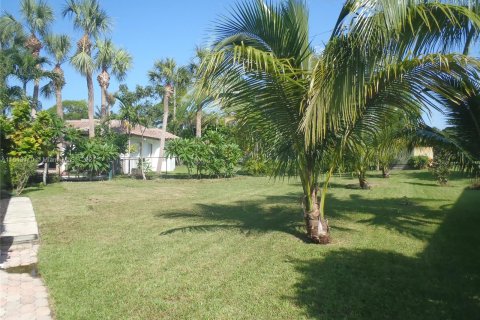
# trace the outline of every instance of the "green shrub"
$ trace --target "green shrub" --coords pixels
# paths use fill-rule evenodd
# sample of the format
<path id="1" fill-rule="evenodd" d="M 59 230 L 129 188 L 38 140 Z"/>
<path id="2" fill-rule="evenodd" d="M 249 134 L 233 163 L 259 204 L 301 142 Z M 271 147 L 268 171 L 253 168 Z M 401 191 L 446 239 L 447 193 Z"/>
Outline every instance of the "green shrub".
<path id="1" fill-rule="evenodd" d="M 230 177 L 234 175 L 236 166 L 242 155 L 242 153 L 238 145 L 234 143 L 224 135 L 218 132 L 212 131 L 208 131 L 202 138 L 188 139 L 177 139 L 168 143 L 166 149 L 166 156 L 176 156 L 187 168 L 190 176 L 195 167 L 198 175 L 202 176 L 203 173 L 207 173 L 212 176 L 221 177 L 219 176 Z"/>
<path id="2" fill-rule="evenodd" d="M 6 161 L 2 160 L 0 160 L 0 190 L 6 190 L 8 185 L 10 184 L 9 177 L 8 169 L 8 165 Z"/>
<path id="3" fill-rule="evenodd" d="M 24 189 L 30 177 L 35 174 L 37 167 L 37 162 L 34 158 L 25 157 L 23 158 L 9 158 L 9 165 L 11 182 L 12 186 L 15 190 L 16 195 L 20 195 Z"/>
<path id="4" fill-rule="evenodd" d="M 451 166 L 450 159 L 448 152 L 441 150 L 435 150 L 435 157 L 432 163 L 430 170 L 437 181 L 441 185 L 445 185 L 447 184 Z"/>
<path id="5" fill-rule="evenodd" d="M 243 169 L 247 174 L 255 176 L 260 176 L 267 175 L 271 173 L 271 169 L 269 165 L 268 166 L 268 162 L 263 159 L 259 158 L 250 158 L 243 162 Z"/>
<path id="6" fill-rule="evenodd" d="M 428 167 L 430 163 L 430 159 L 426 156 L 414 156 L 409 159 L 407 164 L 412 168 L 417 170 L 424 169 L 428 168 Z"/>
<path id="7" fill-rule="evenodd" d="M 110 169 L 111 162 L 118 158 L 118 150 L 113 144 L 109 144 L 98 140 L 89 140 L 80 148 L 68 154 L 67 159 L 67 163 L 68 171 L 71 171 L 82 174 L 86 174 L 91 178 L 98 175 L 107 174 Z"/>

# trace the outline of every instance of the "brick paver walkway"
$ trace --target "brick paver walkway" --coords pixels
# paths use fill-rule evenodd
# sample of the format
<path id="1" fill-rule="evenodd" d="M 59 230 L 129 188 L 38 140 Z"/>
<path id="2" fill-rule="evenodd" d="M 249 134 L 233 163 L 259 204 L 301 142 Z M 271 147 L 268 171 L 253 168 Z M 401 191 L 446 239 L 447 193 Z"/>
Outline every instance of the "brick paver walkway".
<path id="1" fill-rule="evenodd" d="M 52 319 L 52 315 L 49 306 L 47 290 L 41 278 L 36 276 L 36 271 L 34 266 L 37 262 L 38 242 L 38 230 L 32 206 L 28 198 L 12 198 L 9 202 L 4 218 L 0 235 L 0 243 L 1 247 L 0 260 L 0 319 L 5 320 L 15 319 L 16 320 L 35 320 Z M 24 270 L 19 270 L 21 266 L 25 266 Z M 6 271 L 14 271 L 14 273 L 10 273 Z"/>

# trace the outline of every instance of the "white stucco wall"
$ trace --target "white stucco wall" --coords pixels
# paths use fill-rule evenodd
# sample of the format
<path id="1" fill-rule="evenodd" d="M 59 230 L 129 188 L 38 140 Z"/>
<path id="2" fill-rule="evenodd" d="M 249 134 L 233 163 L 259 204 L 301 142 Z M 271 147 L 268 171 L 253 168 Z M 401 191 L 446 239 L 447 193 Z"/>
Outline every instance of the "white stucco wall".
<path id="1" fill-rule="evenodd" d="M 125 154 L 121 155 L 121 159 L 123 171 L 124 174 L 129 174 L 132 170 L 138 168 L 138 160 L 140 156 L 140 143 L 141 137 L 136 136 L 132 136 L 130 143 L 132 151 L 134 151 L 129 154 Z M 151 164 L 151 169 L 156 172 L 159 164 L 160 148 L 160 141 L 156 139 L 144 138 L 142 156 L 144 158 Z M 175 158 L 170 158 L 163 162 L 162 167 L 162 172 L 170 172 L 175 170 Z"/>

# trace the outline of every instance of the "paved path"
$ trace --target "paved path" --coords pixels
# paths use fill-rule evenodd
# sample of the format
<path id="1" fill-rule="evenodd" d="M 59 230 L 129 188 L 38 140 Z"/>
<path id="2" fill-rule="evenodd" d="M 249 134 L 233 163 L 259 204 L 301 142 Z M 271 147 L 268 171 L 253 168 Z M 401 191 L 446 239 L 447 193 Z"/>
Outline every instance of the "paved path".
<path id="1" fill-rule="evenodd" d="M 52 315 L 49 307 L 47 290 L 41 278 L 37 277 L 36 272 L 38 245 L 38 229 L 32 205 L 29 198 L 17 197 L 18 198 L 4 199 L 0 200 L 5 210 L 2 216 L 0 232 L 0 319 L 4 320 L 15 319 L 19 320 L 52 319 Z"/>

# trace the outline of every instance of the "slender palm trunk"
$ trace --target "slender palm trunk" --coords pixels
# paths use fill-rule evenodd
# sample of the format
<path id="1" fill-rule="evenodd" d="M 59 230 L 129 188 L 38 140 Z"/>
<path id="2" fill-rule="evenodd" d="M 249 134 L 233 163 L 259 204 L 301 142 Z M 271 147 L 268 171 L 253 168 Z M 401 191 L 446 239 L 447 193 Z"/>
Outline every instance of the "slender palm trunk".
<path id="1" fill-rule="evenodd" d="M 168 107 L 169 101 L 170 89 L 167 87 L 165 91 L 164 98 L 164 109 L 163 120 L 161 136 L 160 143 L 160 150 L 159 159 L 157 167 L 157 172 L 161 172 L 163 164 L 164 158 L 163 160 L 165 146 L 166 134 L 168 118 L 169 106 Z"/>
<path id="2" fill-rule="evenodd" d="M 145 174 L 145 164 L 143 156 L 143 146 L 144 134 L 145 128 L 142 132 L 140 144 L 140 160 L 141 170 L 142 178 L 143 180 L 147 180 Z"/>
<path id="3" fill-rule="evenodd" d="M 93 138 L 95 137 L 95 133 L 94 112 L 94 92 L 93 81 L 91 72 L 87 72 L 86 78 L 87 82 L 88 96 L 88 107 L 89 129 L 89 138 Z"/>
<path id="4" fill-rule="evenodd" d="M 35 79 L 34 82 L 33 95 L 32 100 L 33 98 L 32 105 L 32 109 L 33 109 L 35 110 L 33 111 L 35 112 L 31 111 L 35 114 L 38 109 L 39 88 L 39 83 L 40 83 L 39 79 Z M 37 68 L 40 68 L 40 66 L 37 66 Z"/>
<path id="5" fill-rule="evenodd" d="M 313 163 L 307 160 L 305 166 L 300 166 L 300 177 L 304 191 L 303 204 L 303 209 L 307 235 L 313 242 L 317 243 L 326 244 L 330 242 L 329 228 L 327 220 L 324 218 L 323 205 L 321 202 L 318 186 Z M 325 201 L 324 196 L 322 201 Z"/>
<path id="6" fill-rule="evenodd" d="M 63 105 L 62 98 L 62 88 L 58 86 L 56 86 L 56 111 L 59 118 L 63 119 L 64 117 Z"/>
<path id="7" fill-rule="evenodd" d="M 49 161 L 48 157 L 45 157 L 44 160 L 43 176 L 42 179 L 43 185 L 47 185 L 48 165 L 49 167 L 48 159 Z"/>
<path id="8" fill-rule="evenodd" d="M 101 111 L 102 121 L 103 121 L 107 118 L 108 114 L 107 98 L 106 97 L 108 93 L 107 92 L 107 87 L 103 86 L 101 88 Z"/>
<path id="9" fill-rule="evenodd" d="M 200 138 L 202 134 L 202 111 L 201 107 L 199 107 L 197 108 L 196 117 L 196 137 Z"/>
<path id="10" fill-rule="evenodd" d="M 176 111 L 177 107 L 176 102 L 176 89 L 174 86 L 173 91 L 173 119 L 175 122 L 176 118 Z"/>
<path id="11" fill-rule="evenodd" d="M 102 121 L 105 121 L 108 115 L 108 103 L 107 99 L 110 76 L 107 71 L 105 67 L 101 70 L 103 71 L 98 75 L 97 80 L 101 88 L 101 115 Z"/>

